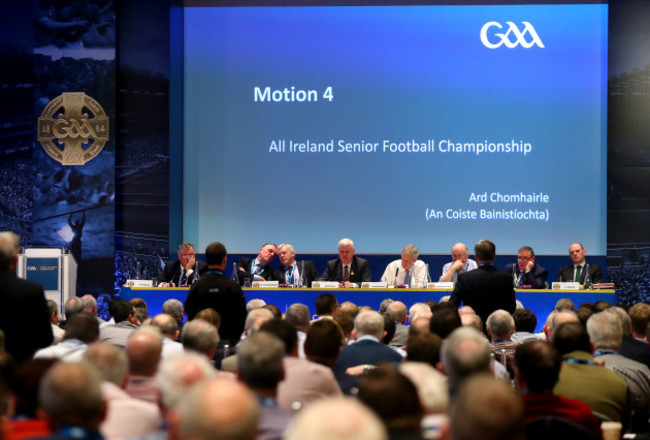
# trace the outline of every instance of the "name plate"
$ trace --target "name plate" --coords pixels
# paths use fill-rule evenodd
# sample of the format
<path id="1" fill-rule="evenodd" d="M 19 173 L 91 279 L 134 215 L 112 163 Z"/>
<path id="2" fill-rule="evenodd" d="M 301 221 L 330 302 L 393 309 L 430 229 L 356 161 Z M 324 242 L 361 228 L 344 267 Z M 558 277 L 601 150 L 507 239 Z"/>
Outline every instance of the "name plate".
<path id="1" fill-rule="evenodd" d="M 143 288 L 153 287 L 153 281 L 151 280 L 134 280 L 130 279 L 126 281 L 125 286 L 130 287 L 145 287 Z"/>
<path id="2" fill-rule="evenodd" d="M 552 289 L 573 290 L 579 290 L 581 285 L 577 282 L 553 282 L 552 285 Z"/>
<path id="3" fill-rule="evenodd" d="M 312 281 L 312 283 L 311 287 L 313 288 L 317 288 L 334 289 L 339 287 L 339 283 L 335 281 Z"/>
<path id="4" fill-rule="evenodd" d="M 254 288 L 278 288 L 279 286 L 279 281 L 253 281 L 251 287 Z"/>
<path id="5" fill-rule="evenodd" d="M 384 289 L 387 288 L 387 283 L 385 282 L 364 282 L 361 284 L 361 288 L 380 288 Z"/>
<path id="6" fill-rule="evenodd" d="M 436 289 L 453 290 L 454 286 L 454 282 L 429 282 L 431 283 L 427 283 L 426 288 L 429 289 Z"/>

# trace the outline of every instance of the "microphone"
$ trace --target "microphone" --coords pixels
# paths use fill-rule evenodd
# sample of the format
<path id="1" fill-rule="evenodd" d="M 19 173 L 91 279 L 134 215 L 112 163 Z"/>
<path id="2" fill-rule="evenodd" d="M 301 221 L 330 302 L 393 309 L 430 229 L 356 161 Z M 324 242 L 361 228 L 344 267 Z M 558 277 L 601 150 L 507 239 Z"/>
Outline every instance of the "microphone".
<path id="1" fill-rule="evenodd" d="M 399 271 L 399 264 L 398 267 L 396 269 L 394 281 L 394 286 L 397 286 L 397 278 Z"/>
<path id="2" fill-rule="evenodd" d="M 299 287 L 307 287 L 305 286 L 304 277 L 304 260 L 301 261 L 299 276 L 300 280 L 299 285 Z"/>

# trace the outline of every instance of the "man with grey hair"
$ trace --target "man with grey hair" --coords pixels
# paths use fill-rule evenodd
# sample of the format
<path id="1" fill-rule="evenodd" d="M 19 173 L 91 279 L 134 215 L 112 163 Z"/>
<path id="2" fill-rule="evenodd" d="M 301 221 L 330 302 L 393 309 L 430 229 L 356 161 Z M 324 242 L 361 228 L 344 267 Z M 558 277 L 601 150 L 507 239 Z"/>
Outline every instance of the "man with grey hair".
<path id="1" fill-rule="evenodd" d="M 40 385 L 38 398 L 40 407 L 45 414 L 45 418 L 55 434 L 50 438 L 73 438 L 65 433 L 65 428 L 72 428 L 83 434 L 83 438 L 102 438 L 99 432 L 100 426 L 105 417 L 106 411 L 106 406 L 102 396 L 101 385 L 101 380 L 97 372 L 90 365 L 80 362 L 58 363 L 51 367 L 45 375 Z"/>
<path id="2" fill-rule="evenodd" d="M 334 439 L 341 440 L 388 440 L 388 436 L 385 428 L 377 416 L 365 406 L 356 400 L 341 398 L 326 398 L 312 404 L 298 413 L 290 424 L 285 435 L 284 440 L 330 440 Z"/>
<path id="3" fill-rule="evenodd" d="M 55 358 L 65 362 L 81 361 L 84 353 L 90 344 L 96 342 L 99 335 L 99 325 L 92 315 L 82 312 L 73 315 L 68 321 L 62 342 L 39 350 L 35 353 L 34 358 Z"/>
<path id="4" fill-rule="evenodd" d="M 456 283 L 459 274 L 468 272 L 474 270 L 478 267 L 477 263 L 473 260 L 469 259 L 469 254 L 467 246 L 463 243 L 456 243 L 451 250 L 452 262 L 447 263 L 443 266 L 442 273 L 439 281 L 444 282 L 452 282 Z"/>
<path id="5" fill-rule="evenodd" d="M 184 398 L 186 394 L 194 384 L 206 379 L 217 377 L 218 374 L 211 362 L 203 355 L 192 351 L 188 351 L 181 355 L 161 361 L 155 380 L 161 393 L 161 400 L 162 406 L 165 411 L 170 411 L 177 407 Z"/>
<path id="6" fill-rule="evenodd" d="M 246 317 L 243 339 L 249 337 L 257 332 L 263 323 L 274 318 L 272 312 L 266 309 L 253 309 Z M 232 355 L 224 358 L 221 364 L 222 370 L 234 373 L 236 371 L 237 361 L 237 354 Z"/>
<path id="7" fill-rule="evenodd" d="M 299 303 L 295 303 L 290 306 L 285 314 L 285 320 L 291 324 L 296 328 L 298 339 L 298 356 L 301 360 L 306 358 L 304 351 L 304 344 L 306 339 L 306 335 L 310 325 L 310 313 L 309 309 L 306 305 Z"/>
<path id="8" fill-rule="evenodd" d="M 622 342 L 623 332 L 620 318 L 615 311 L 608 310 L 592 315 L 587 322 L 587 331 L 594 348 L 594 361 L 599 362 L 604 362 L 604 366 L 626 380 L 632 398 L 633 424 L 637 424 L 635 432 L 639 429 L 647 430 L 650 404 L 650 369 L 644 364 L 625 357 L 618 353 Z M 637 425 L 642 422 L 642 426 Z"/>
<path id="9" fill-rule="evenodd" d="M 292 417 L 292 413 L 280 407 L 277 400 L 278 386 L 285 376 L 283 360 L 286 351 L 283 343 L 275 335 L 262 331 L 249 337 L 241 343 L 238 352 L 238 362 L 237 373 L 239 380 L 248 386 L 257 396 L 261 404 L 261 415 L 258 427 L 258 440 L 281 439 L 286 428 Z"/>
<path id="10" fill-rule="evenodd" d="M 490 337 L 490 349 L 496 358 L 503 361 L 504 355 L 507 365 L 511 367 L 514 354 L 517 344 L 510 339 L 515 330 L 515 326 L 514 319 L 511 314 L 504 310 L 500 309 L 491 313 L 488 317 L 486 324 L 488 334 Z"/>
<path id="11" fill-rule="evenodd" d="M 401 251 L 401 259 L 395 260 L 388 264 L 381 278 L 381 282 L 385 282 L 390 286 L 398 286 L 417 287 L 419 288 L 426 287 L 426 283 L 430 280 L 427 263 L 418 259 L 419 251 L 413 244 L 406 244 Z"/>
<path id="12" fill-rule="evenodd" d="M 282 284 L 286 284 L 291 286 L 306 287 L 311 287 L 311 283 L 319 279 L 319 273 L 312 261 L 304 260 L 296 261 L 294 248 L 291 244 L 283 243 L 278 246 L 278 257 L 282 266 L 275 271 L 275 277 Z"/>
<path id="13" fill-rule="evenodd" d="M 83 302 L 80 298 L 75 296 L 76 297 L 71 297 L 67 299 L 64 305 L 64 312 L 66 320 L 59 323 L 59 326 L 65 330 L 66 325 L 68 320 L 74 315 L 83 311 L 83 306 L 84 308 Z"/>
<path id="14" fill-rule="evenodd" d="M 448 377 L 450 396 L 455 396 L 463 382 L 471 376 L 478 373 L 490 373 L 490 347 L 486 338 L 480 333 L 472 327 L 464 326 L 458 328 L 451 333 L 443 343 L 441 350 L 441 358 L 444 370 Z"/>
<path id="15" fill-rule="evenodd" d="M 402 301 L 394 301 L 389 306 L 386 312 L 386 316 L 390 317 L 395 321 L 396 329 L 393 338 L 389 343 L 390 346 L 403 347 L 406 343 L 409 332 L 409 327 L 405 325 L 407 317 L 407 307 Z"/>
<path id="16" fill-rule="evenodd" d="M 357 284 L 363 282 L 370 282 L 372 278 L 368 260 L 355 256 L 354 242 L 346 237 L 338 242 L 338 252 L 339 258 L 328 261 L 325 271 L 320 279 L 324 281 L 338 281 L 340 287 L 356 287 Z"/>
<path id="17" fill-rule="evenodd" d="M 103 436 L 108 439 L 129 438 L 148 434 L 157 431 L 162 422 L 160 412 L 156 404 L 133 398 L 124 391 L 128 372 L 128 360 L 125 352 L 116 346 L 104 343 L 98 343 L 90 346 L 84 355 L 84 360 L 95 367 L 102 380 L 101 388 L 103 396 L 108 405 L 106 419 L 102 422 L 100 430 Z"/>
<path id="18" fill-rule="evenodd" d="M 177 255 L 178 259 L 174 261 L 167 261 L 163 270 L 157 277 L 156 284 L 160 287 L 177 287 L 191 285 L 207 272 L 208 266 L 202 261 L 196 259 L 195 246 L 191 243 L 185 242 L 178 245 Z"/>
<path id="19" fill-rule="evenodd" d="M 149 325 L 158 328 L 163 338 L 162 359 L 183 354 L 183 345 L 177 340 L 180 333 L 178 328 L 176 319 L 172 316 L 164 312 L 157 315 L 152 318 Z"/>
<path id="20" fill-rule="evenodd" d="M 255 396 L 248 388 L 241 384 L 233 381 L 213 378 L 196 384 L 177 407 L 177 417 L 173 419 L 170 431 L 170 440 L 252 440 L 256 439 L 260 411 L 260 407 Z"/>
<path id="21" fill-rule="evenodd" d="M 266 304 L 266 302 L 262 299 L 253 299 L 249 301 L 248 301 L 246 305 L 246 309 L 247 313 L 249 313 L 253 310 L 263 308 Z"/>
<path id="22" fill-rule="evenodd" d="M 354 329 L 351 336 L 357 341 L 344 347 L 334 366 L 335 372 L 344 372 L 348 368 L 364 364 L 377 365 L 383 362 L 391 362 L 398 363 L 402 361 L 402 356 L 394 350 L 385 345 L 380 342 L 384 337 L 386 333 L 384 329 L 384 317 L 377 312 L 371 311 L 366 311 L 358 314 L 354 321 Z"/>
<path id="23" fill-rule="evenodd" d="M 182 344 L 185 351 L 193 351 L 204 355 L 210 360 L 214 359 L 220 339 L 217 328 L 212 324 L 201 319 L 195 319 L 190 321 L 184 326 L 183 333 L 183 340 Z"/>
<path id="24" fill-rule="evenodd" d="M 50 319 L 53 336 L 53 344 L 58 344 L 62 339 L 64 334 L 64 330 L 58 326 L 60 318 L 59 305 L 54 301 L 50 299 L 46 300 L 50 315 Z"/>
<path id="25" fill-rule="evenodd" d="M 177 299 L 172 298 L 167 300 L 163 304 L 162 309 L 162 313 L 168 314 L 173 317 L 176 322 L 179 333 L 179 338 L 177 339 L 180 343 L 180 335 L 182 331 L 184 323 L 183 319 L 183 303 Z"/>
<path id="26" fill-rule="evenodd" d="M 561 310 L 554 310 L 550 313 L 544 326 L 543 331 L 548 341 L 553 341 L 553 331 L 563 323 L 568 322 L 580 322 L 580 321 L 576 313 L 570 310 L 565 309 Z"/>
<path id="27" fill-rule="evenodd" d="M 15 274 L 19 251 L 19 237 L 12 232 L 0 232 L 0 329 L 4 331 L 6 339 L 6 351 L 10 353 L 16 362 L 20 361 L 31 356 L 37 349 L 46 347 L 52 343 L 53 337 L 50 322 L 50 315 L 42 285 L 18 278 Z M 24 318 L 28 311 L 29 319 Z"/>
<path id="28" fill-rule="evenodd" d="M 104 326 L 108 325 L 108 323 L 98 316 L 97 302 L 94 296 L 90 294 L 84 294 L 81 298 L 83 305 L 83 311 L 90 314 L 94 316 L 99 323 L 100 329 Z"/>

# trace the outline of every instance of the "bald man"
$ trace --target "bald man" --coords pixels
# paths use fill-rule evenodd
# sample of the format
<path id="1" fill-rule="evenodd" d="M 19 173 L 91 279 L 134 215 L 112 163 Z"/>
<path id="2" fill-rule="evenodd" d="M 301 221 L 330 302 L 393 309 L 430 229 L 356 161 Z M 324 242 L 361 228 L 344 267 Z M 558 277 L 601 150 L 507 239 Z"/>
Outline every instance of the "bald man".
<path id="1" fill-rule="evenodd" d="M 442 274 L 440 278 L 440 282 L 452 282 L 456 283 L 459 274 L 473 270 L 477 268 L 477 263 L 473 260 L 469 259 L 469 254 L 467 246 L 463 243 L 458 242 L 454 245 L 451 250 L 452 261 L 444 265 L 442 270 Z"/>

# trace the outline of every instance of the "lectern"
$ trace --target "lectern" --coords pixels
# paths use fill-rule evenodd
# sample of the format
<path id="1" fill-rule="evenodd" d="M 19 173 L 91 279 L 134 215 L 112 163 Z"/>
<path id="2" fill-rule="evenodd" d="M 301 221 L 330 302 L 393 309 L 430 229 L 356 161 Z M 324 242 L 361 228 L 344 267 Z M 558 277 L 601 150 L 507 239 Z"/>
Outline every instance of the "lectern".
<path id="1" fill-rule="evenodd" d="M 63 307 L 68 298 L 76 295 L 77 269 L 77 263 L 72 254 L 66 252 L 60 248 L 29 248 L 19 255 L 17 269 L 17 276 L 41 284 L 44 288 L 46 299 L 50 299 L 56 302 L 59 306 L 59 310 L 63 313 Z"/>

